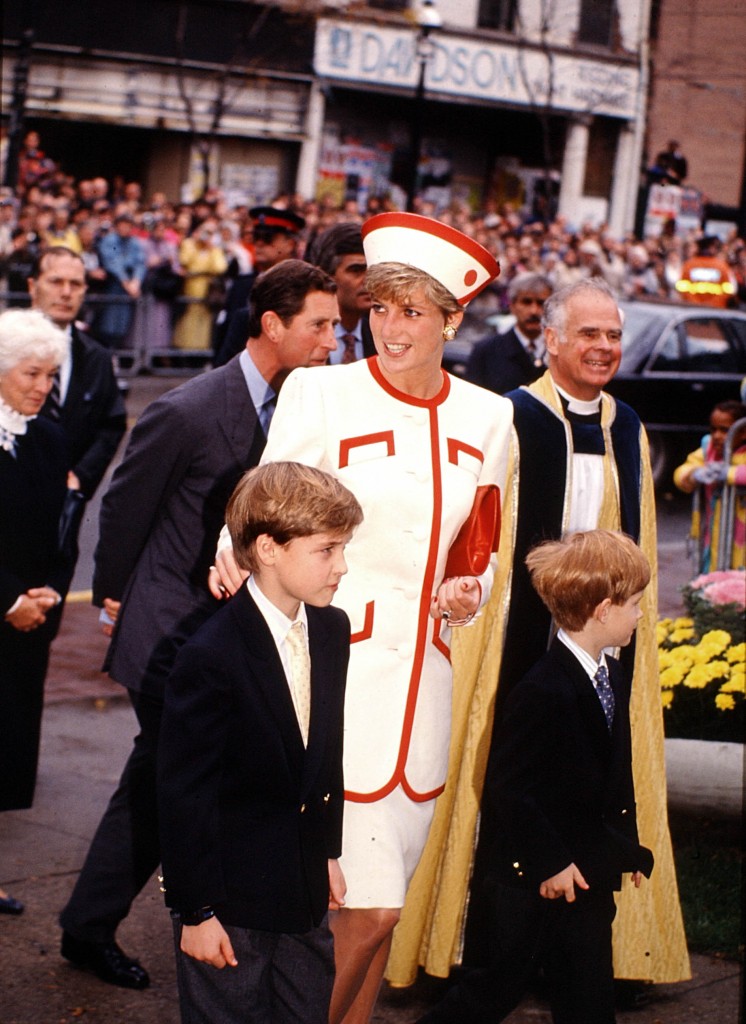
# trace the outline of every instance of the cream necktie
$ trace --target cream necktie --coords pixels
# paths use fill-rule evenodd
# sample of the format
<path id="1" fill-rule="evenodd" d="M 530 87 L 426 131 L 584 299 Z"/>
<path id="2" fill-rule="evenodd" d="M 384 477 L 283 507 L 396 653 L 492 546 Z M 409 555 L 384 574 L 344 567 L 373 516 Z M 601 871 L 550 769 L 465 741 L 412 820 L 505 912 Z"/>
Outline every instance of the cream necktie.
<path id="1" fill-rule="evenodd" d="M 290 657 L 290 672 L 292 680 L 291 692 L 304 744 L 307 745 L 309 728 L 311 696 L 310 665 L 310 657 L 307 643 L 304 635 L 303 624 L 299 621 L 295 621 L 286 635 L 286 640 Z"/>

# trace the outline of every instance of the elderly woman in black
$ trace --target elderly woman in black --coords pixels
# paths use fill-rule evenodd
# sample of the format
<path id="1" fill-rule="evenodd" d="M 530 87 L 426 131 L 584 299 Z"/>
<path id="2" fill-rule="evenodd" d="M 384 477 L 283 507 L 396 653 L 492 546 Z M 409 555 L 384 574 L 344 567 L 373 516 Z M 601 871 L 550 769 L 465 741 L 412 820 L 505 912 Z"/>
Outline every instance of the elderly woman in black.
<path id="1" fill-rule="evenodd" d="M 68 463 L 62 432 L 54 422 L 37 416 L 53 386 L 56 372 L 68 348 L 66 336 L 39 311 L 18 309 L 0 313 L 0 810 L 26 809 L 32 805 L 37 771 L 44 682 L 51 643 L 59 623 L 62 599 L 70 581 L 70 567 L 59 553 L 59 523 L 66 491 Z M 21 914 L 23 905 L 0 889 L 0 913 Z"/>

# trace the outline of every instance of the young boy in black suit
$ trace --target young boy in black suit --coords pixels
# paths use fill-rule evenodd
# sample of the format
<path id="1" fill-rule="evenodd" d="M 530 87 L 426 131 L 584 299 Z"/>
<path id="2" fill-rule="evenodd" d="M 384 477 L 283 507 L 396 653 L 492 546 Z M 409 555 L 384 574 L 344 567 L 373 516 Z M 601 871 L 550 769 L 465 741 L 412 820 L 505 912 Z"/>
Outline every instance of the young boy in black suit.
<path id="1" fill-rule="evenodd" d="M 336 859 L 341 851 L 343 794 L 342 761 L 343 707 L 350 629 L 346 613 L 328 606 L 346 569 L 343 549 L 363 514 L 354 496 L 334 478 L 316 469 L 288 462 L 266 464 L 245 474 L 230 500 L 226 513 L 238 564 L 252 573 L 244 587 L 181 648 L 168 683 L 159 747 L 159 806 L 165 895 L 174 919 L 179 994 L 183 1024 L 242 1024 L 273 1021 L 326 1024 L 334 970 L 333 946 L 325 914 L 344 903 L 345 883 Z"/>
<path id="2" fill-rule="evenodd" d="M 621 888 L 622 874 L 630 871 L 635 887 L 652 871 L 653 854 L 638 843 L 629 726 L 630 683 L 619 662 L 603 652 L 629 644 L 641 614 L 639 604 L 650 577 L 648 560 L 631 539 L 620 533 L 594 530 L 539 545 L 526 558 L 532 582 L 560 630 L 547 653 L 508 695 L 498 741 L 493 745 L 494 785 L 486 795 L 482 812 L 495 815 L 498 827 L 491 857 L 489 967 L 467 972 L 441 1003 L 421 1018 L 419 1024 L 495 1024 L 514 1010 L 538 966 L 543 966 L 554 1024 L 611 1024 L 615 1021 L 611 928 L 615 914 L 614 891 Z"/>

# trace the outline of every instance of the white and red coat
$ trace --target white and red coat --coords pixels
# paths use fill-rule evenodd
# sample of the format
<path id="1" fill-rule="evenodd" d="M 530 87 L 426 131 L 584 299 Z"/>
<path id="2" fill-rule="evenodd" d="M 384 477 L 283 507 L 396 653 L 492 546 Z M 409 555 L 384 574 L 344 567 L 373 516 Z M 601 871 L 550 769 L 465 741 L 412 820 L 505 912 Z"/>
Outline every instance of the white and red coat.
<path id="1" fill-rule="evenodd" d="M 366 517 L 346 550 L 349 573 L 343 578 L 335 601 L 351 618 L 352 643 L 345 704 L 344 774 L 347 800 L 370 802 L 383 798 L 400 785 L 413 801 L 431 800 L 445 788 L 451 717 L 450 629 L 429 615 L 430 602 L 442 581 L 448 550 L 471 509 L 478 485 L 494 483 L 504 490 L 512 416 L 510 401 L 444 373 L 442 390 L 431 400 L 416 399 L 393 388 L 381 375 L 376 357 L 358 363 L 292 371 L 283 386 L 262 461 L 292 460 L 315 466 L 333 474 L 357 496 Z M 482 579 L 482 602 L 487 600 L 492 578 L 491 567 Z"/>

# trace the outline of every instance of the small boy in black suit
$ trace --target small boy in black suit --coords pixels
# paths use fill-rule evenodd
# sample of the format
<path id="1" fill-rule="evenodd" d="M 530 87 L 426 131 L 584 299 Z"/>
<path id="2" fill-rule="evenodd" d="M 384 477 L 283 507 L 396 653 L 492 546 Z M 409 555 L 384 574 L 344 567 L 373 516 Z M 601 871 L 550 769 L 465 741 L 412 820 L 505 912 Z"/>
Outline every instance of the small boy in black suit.
<path id="1" fill-rule="evenodd" d="M 230 500 L 226 513 L 238 564 L 252 572 L 244 588 L 193 635 L 180 651 L 168 683 L 159 747 L 159 803 L 164 889 L 174 922 L 180 1004 L 183 1024 L 269 1024 L 274 1021 L 326 1024 L 334 972 L 333 944 L 325 915 L 344 903 L 345 883 L 336 859 L 341 853 L 343 794 L 342 761 L 343 706 L 351 628 L 345 612 L 329 606 L 346 567 L 344 548 L 363 514 L 352 492 L 320 470 L 288 462 L 258 466 L 243 477 Z"/>
<path id="2" fill-rule="evenodd" d="M 596 529 L 539 545 L 526 558 L 532 582 L 560 629 L 547 653 L 509 694 L 492 755 L 495 762 L 494 785 L 485 795 L 482 813 L 495 815 L 498 826 L 491 855 L 489 967 L 468 972 L 437 1006 L 420 1019 L 419 1024 L 495 1024 L 515 1009 L 538 966 L 543 967 L 554 1024 L 613 1024 L 615 1019 L 612 955 L 612 922 L 616 911 L 613 892 L 621 888 L 622 874 L 630 871 L 635 887 L 652 871 L 653 854 L 639 843 L 636 823 L 629 720 L 630 682 L 618 661 L 603 652 L 629 644 L 640 616 L 640 600 L 651 575 L 646 557 L 628 536 Z"/>

